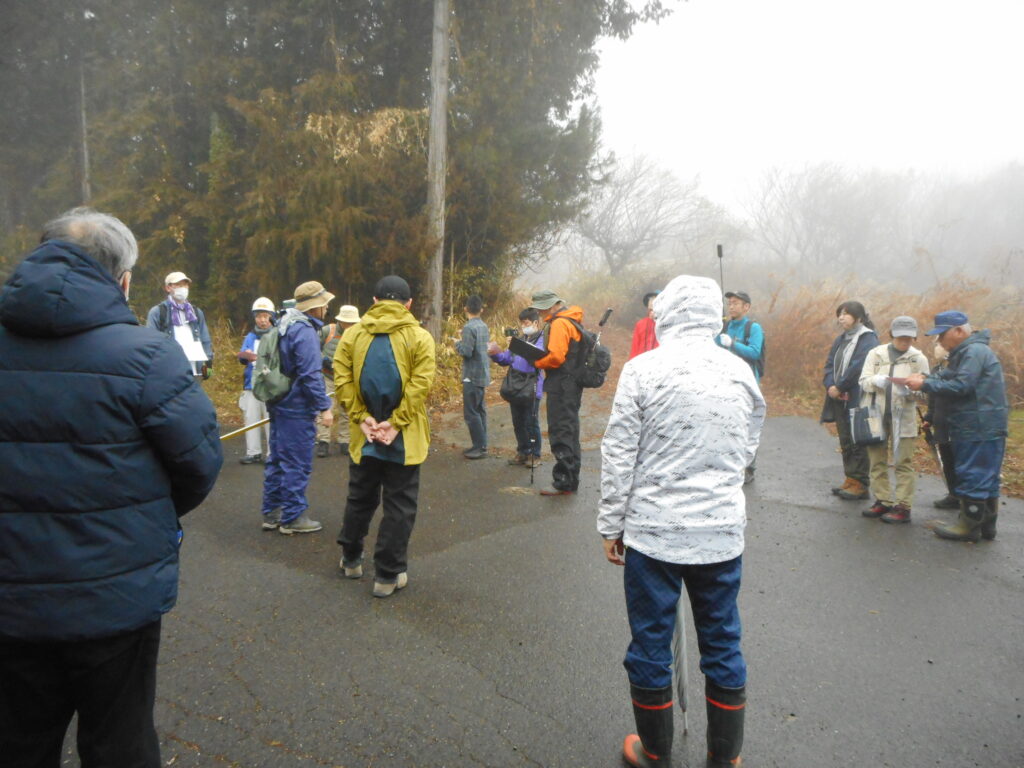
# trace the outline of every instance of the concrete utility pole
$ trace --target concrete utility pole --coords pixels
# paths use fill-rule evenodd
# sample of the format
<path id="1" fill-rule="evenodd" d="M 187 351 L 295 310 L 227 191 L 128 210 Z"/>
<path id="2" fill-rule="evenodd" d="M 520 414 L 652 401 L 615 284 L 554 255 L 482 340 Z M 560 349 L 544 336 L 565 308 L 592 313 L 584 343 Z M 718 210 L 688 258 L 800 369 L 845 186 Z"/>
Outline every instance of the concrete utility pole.
<path id="1" fill-rule="evenodd" d="M 429 236 L 434 248 L 428 263 L 425 310 L 425 327 L 436 340 L 440 340 L 442 319 L 444 246 L 445 236 L 445 186 L 447 163 L 447 117 L 448 65 L 450 54 L 450 9 L 449 0 L 434 0 L 434 9 L 431 78 L 431 98 L 429 114 L 428 188 L 427 208 Z"/>

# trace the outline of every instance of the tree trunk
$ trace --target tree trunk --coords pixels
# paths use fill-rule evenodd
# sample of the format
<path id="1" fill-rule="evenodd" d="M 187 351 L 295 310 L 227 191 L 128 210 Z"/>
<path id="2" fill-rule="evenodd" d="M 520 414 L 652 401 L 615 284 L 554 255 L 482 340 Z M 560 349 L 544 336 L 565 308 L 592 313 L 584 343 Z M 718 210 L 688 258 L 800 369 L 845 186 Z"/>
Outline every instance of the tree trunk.
<path id="1" fill-rule="evenodd" d="M 443 272 L 445 229 L 445 183 L 447 160 L 446 146 L 449 43 L 450 10 L 448 0 L 434 0 L 433 41 L 431 72 L 431 98 L 429 115 L 428 190 L 427 208 L 429 236 L 433 249 L 428 265 L 425 302 L 425 326 L 435 340 L 439 340 L 441 332 L 443 293 Z"/>

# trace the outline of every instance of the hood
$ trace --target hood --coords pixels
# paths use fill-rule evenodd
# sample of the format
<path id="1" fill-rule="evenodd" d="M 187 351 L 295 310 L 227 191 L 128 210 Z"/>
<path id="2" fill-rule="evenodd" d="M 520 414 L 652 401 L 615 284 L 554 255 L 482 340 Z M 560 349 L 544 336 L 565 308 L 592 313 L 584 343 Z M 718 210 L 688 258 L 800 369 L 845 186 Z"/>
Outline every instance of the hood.
<path id="1" fill-rule="evenodd" d="M 419 326 L 419 323 L 409 310 L 405 308 L 404 304 L 393 300 L 382 300 L 375 304 L 363 314 L 360 324 L 370 333 L 375 335 L 392 333 L 400 328 L 408 326 Z"/>
<path id="2" fill-rule="evenodd" d="M 69 336 L 94 328 L 118 323 L 138 324 L 120 288 L 109 273 L 79 247 L 63 241 L 51 240 L 39 246 L 17 267 L 0 292 L 0 323 L 9 331 L 24 336 L 49 338 Z"/>
<path id="3" fill-rule="evenodd" d="M 723 324 L 722 311 L 722 293 L 717 283 L 709 278 L 686 275 L 680 275 L 672 280 L 653 301 L 656 335 L 660 343 L 685 336 L 711 338 L 720 333 Z"/>
<path id="4" fill-rule="evenodd" d="M 567 306 L 556 313 L 555 317 L 562 317 L 571 319 L 582 324 L 583 320 L 583 310 L 578 306 Z"/>
<path id="5" fill-rule="evenodd" d="M 967 349 L 969 345 L 976 344 L 983 344 L 989 347 L 991 339 L 991 332 L 987 330 L 974 331 L 974 332 L 954 349 L 950 354 L 951 357 L 960 354 Z"/>

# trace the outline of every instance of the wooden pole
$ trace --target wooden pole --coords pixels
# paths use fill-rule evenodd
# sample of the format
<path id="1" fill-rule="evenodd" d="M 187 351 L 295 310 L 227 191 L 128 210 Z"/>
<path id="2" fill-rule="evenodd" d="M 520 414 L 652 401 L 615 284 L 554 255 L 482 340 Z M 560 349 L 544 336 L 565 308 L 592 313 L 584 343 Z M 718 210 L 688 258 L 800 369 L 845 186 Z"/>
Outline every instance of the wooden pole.
<path id="1" fill-rule="evenodd" d="M 445 182 L 447 162 L 447 117 L 448 65 L 450 54 L 450 11 L 449 0 L 434 0 L 434 9 L 431 78 L 431 96 L 429 116 L 428 183 L 427 214 L 428 218 L 428 234 L 434 249 L 428 265 L 426 291 L 426 328 L 437 341 L 440 337 L 443 308 L 443 273 L 445 229 Z"/>

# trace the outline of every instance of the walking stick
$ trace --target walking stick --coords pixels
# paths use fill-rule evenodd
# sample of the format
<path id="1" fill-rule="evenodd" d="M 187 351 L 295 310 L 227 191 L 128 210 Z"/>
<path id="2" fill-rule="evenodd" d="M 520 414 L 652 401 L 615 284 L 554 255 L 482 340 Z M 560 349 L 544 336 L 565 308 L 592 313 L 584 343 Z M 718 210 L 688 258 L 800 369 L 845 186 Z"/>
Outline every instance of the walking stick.
<path id="1" fill-rule="evenodd" d="M 686 660 L 686 638 L 685 625 L 686 615 L 684 599 L 681 593 L 677 606 L 675 629 L 672 643 L 673 651 L 673 668 L 676 680 L 677 697 L 683 718 L 683 731 L 684 735 L 688 733 L 688 705 L 687 700 L 688 674 Z"/>
<path id="2" fill-rule="evenodd" d="M 268 417 L 241 428 L 220 436 L 220 440 L 223 441 L 241 434 L 253 429 L 269 423 L 270 419 Z"/>

